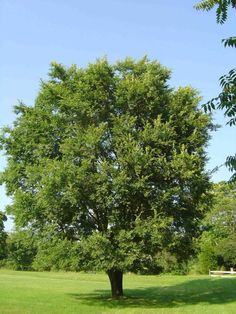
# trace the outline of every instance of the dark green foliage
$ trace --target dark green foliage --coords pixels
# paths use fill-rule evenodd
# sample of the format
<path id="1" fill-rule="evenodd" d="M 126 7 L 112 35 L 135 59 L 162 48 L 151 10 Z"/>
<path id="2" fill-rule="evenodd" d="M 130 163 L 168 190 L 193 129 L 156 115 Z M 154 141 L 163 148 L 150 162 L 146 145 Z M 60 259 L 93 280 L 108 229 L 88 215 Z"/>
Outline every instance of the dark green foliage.
<path id="1" fill-rule="evenodd" d="M 0 214 L 0 261 L 6 257 L 6 244 L 7 234 L 4 230 L 4 223 L 7 219 L 6 215 L 4 215 L 1 211 Z"/>
<path id="2" fill-rule="evenodd" d="M 200 10 L 204 10 L 209 11 L 215 7 L 216 5 L 216 17 L 217 23 L 224 24 L 222 23 L 226 22 L 228 15 L 228 11 L 229 7 L 236 9 L 236 1 L 234 0 L 202 0 L 201 2 L 196 5 L 195 6 L 196 9 Z"/>
<path id="3" fill-rule="evenodd" d="M 221 240 L 217 248 L 218 255 L 220 255 L 221 256 L 226 267 L 236 267 L 236 233 L 231 235 L 230 235 L 226 238 Z"/>
<path id="4" fill-rule="evenodd" d="M 235 49 L 236 45 L 236 37 L 230 37 L 226 39 L 223 39 L 222 42 L 223 42 L 225 47 L 229 46 L 230 47 L 234 47 Z"/>
<path id="5" fill-rule="evenodd" d="M 39 271 L 57 271 L 61 270 L 66 271 L 76 271 L 80 270 L 78 267 L 78 252 L 76 244 L 69 240 L 65 239 L 56 238 L 52 239 L 43 238 L 38 242 L 37 249 L 37 253 L 33 261 L 32 266 L 33 269 Z"/>
<path id="6" fill-rule="evenodd" d="M 7 268 L 11 268 L 15 270 L 32 270 L 32 263 L 36 255 L 37 250 L 36 241 L 35 235 L 30 231 L 24 230 L 20 230 L 22 231 L 16 231 L 12 233 L 10 233 L 7 239 L 7 257 L 5 261 L 5 265 Z"/>
<path id="7" fill-rule="evenodd" d="M 97 232 L 95 232 L 90 236 L 83 239 L 78 244 L 78 253 L 80 269 L 89 270 L 93 269 L 98 270 L 105 270 L 112 268 L 125 270 L 135 272 L 141 272 L 145 271 L 149 273 L 158 272 L 154 270 L 157 268 L 155 256 L 157 251 L 161 251 L 165 248 L 169 248 L 174 245 L 175 235 L 170 233 L 166 227 L 166 221 L 161 219 L 155 219 L 155 223 L 153 219 L 148 219 L 145 221 L 137 220 L 132 230 L 120 230 L 118 234 L 110 234 L 110 238 Z M 161 268 L 157 267 L 160 273 Z"/>
<path id="8" fill-rule="evenodd" d="M 68 69 L 59 64 L 52 64 L 49 80 L 42 83 L 39 94 L 33 107 L 20 104 L 15 108 L 17 116 L 13 127 L 4 129 L 0 140 L 8 158 L 7 166 L 1 180 L 5 182 L 8 195 L 14 196 L 12 205 L 8 206 L 8 212 L 16 216 L 16 224 L 22 227 L 29 227 L 40 232 L 46 226 L 53 225 L 62 239 L 75 241 L 79 247 L 78 261 L 82 268 L 121 271 L 148 268 L 155 255 L 164 249 L 180 261 L 185 260 L 193 253 L 192 238 L 198 235 L 200 222 L 209 204 L 208 190 L 210 185 L 208 175 L 204 170 L 206 160 L 205 147 L 208 141 L 209 117 L 198 109 L 199 97 L 195 90 L 189 87 L 179 89 L 174 91 L 168 87 L 170 72 L 155 61 L 151 62 L 146 57 L 136 62 L 129 58 L 111 65 L 104 58 L 82 70 L 73 66 Z"/>
<path id="9" fill-rule="evenodd" d="M 235 118 L 236 110 L 236 70 L 234 69 L 227 74 L 229 75 L 225 75 L 220 78 L 220 84 L 222 88 L 222 91 L 220 95 L 204 105 L 204 108 L 209 111 L 216 108 L 219 109 L 223 109 L 225 112 L 225 116 L 229 117 L 230 119 L 227 123 L 231 126 L 235 125 L 236 123 L 236 116 Z"/>
<path id="10" fill-rule="evenodd" d="M 162 250 L 164 251 L 160 252 L 155 256 L 153 268 L 149 268 L 152 270 L 153 269 L 152 273 L 170 273 L 174 275 L 178 274 L 178 275 L 182 274 L 187 274 L 189 270 L 188 267 L 188 261 L 182 261 L 178 259 L 175 255 L 166 250 Z M 149 272 L 146 273 L 150 273 L 150 270 Z"/>
<path id="11" fill-rule="evenodd" d="M 210 112 L 213 110 L 218 109 L 223 110 L 225 115 L 229 120 L 227 123 L 231 126 L 236 126 L 236 70 L 234 67 L 228 74 L 221 76 L 219 80 L 222 91 L 218 96 L 209 101 L 205 104 L 203 106 L 205 110 Z M 228 10 L 231 6 L 231 8 L 236 9 L 236 0 L 204 0 L 195 6 L 198 9 L 210 11 L 215 5 L 217 8 L 216 12 L 217 22 L 221 24 L 226 23 Z M 226 164 L 230 171 L 234 172 L 231 178 L 231 182 L 236 180 L 236 155 L 227 157 Z M 236 37 L 231 37 L 222 40 L 224 46 L 232 47 L 236 48 Z"/>
<path id="12" fill-rule="evenodd" d="M 49 271 L 51 270 L 56 271 L 60 270 L 67 271 L 78 271 L 78 246 L 76 242 L 62 238 L 60 234 L 57 234 L 52 227 L 44 229 L 41 233 L 35 232 L 32 230 L 18 230 L 10 233 L 7 239 L 6 244 L 5 254 L 1 264 L 4 267 L 16 270 L 28 270 Z"/>

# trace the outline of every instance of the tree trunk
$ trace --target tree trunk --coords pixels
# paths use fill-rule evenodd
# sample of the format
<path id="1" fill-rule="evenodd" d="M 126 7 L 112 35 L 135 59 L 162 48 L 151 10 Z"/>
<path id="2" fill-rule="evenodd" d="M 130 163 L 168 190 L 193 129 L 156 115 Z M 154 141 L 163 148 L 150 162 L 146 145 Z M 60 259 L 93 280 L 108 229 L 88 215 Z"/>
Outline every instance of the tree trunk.
<path id="1" fill-rule="evenodd" d="M 123 295 L 123 272 L 119 270 L 117 270 L 111 269 L 107 271 L 107 275 L 108 274 L 111 286 L 112 298 L 114 299 L 118 299 L 122 297 Z"/>

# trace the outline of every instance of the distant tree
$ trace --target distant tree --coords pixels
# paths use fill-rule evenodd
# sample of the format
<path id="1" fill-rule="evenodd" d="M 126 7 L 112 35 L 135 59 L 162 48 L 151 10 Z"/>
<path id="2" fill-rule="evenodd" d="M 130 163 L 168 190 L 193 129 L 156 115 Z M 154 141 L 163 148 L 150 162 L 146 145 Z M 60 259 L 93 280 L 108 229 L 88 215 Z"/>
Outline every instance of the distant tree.
<path id="1" fill-rule="evenodd" d="M 221 238 L 225 238 L 231 235 L 236 234 L 236 184 L 230 184 L 230 185 L 225 182 L 221 182 L 214 185 L 213 193 L 214 199 L 214 204 L 211 211 L 210 210 L 206 216 L 205 221 L 208 230 L 214 233 L 216 237 Z"/>
<path id="2" fill-rule="evenodd" d="M 197 257 L 197 272 L 201 273 L 202 274 L 208 274 L 210 269 L 212 270 L 216 269 L 220 266 L 222 266 L 223 265 L 218 265 L 218 256 L 216 248 L 219 241 L 217 241 L 218 239 L 214 237 L 214 234 L 204 231 L 200 239 L 199 252 L 199 253 Z"/>
<path id="3" fill-rule="evenodd" d="M 203 222 L 205 230 L 202 235 L 200 242 L 199 265 L 200 271 L 204 273 L 208 272 L 209 268 L 224 266 L 227 267 L 236 266 L 236 254 L 235 256 L 236 248 L 235 242 L 236 236 L 236 184 L 229 184 L 225 182 L 222 182 L 214 185 L 213 194 L 213 205 L 212 210 L 208 212 Z"/>
<path id="4" fill-rule="evenodd" d="M 231 126 L 236 126 L 236 68 L 230 70 L 228 74 L 221 76 L 219 80 L 222 90 L 220 94 L 216 97 L 211 100 L 204 105 L 205 110 L 211 112 L 212 110 L 219 109 L 224 111 L 225 116 L 229 118 L 228 124 Z M 204 10 L 208 11 L 216 7 L 216 17 L 217 23 L 222 24 L 226 22 L 228 14 L 228 9 L 236 9 L 236 0 L 203 0 L 194 7 L 199 10 Z M 236 155 L 227 157 L 226 164 L 230 171 L 234 172 L 231 178 L 231 182 L 236 180 Z M 236 36 L 222 40 L 225 46 L 232 47 L 236 48 Z"/>
<path id="5" fill-rule="evenodd" d="M 7 219 L 6 215 L 1 212 L 0 213 L 0 260 L 4 259 L 6 256 L 6 244 L 7 234 L 4 230 L 4 223 Z"/>
<path id="6" fill-rule="evenodd" d="M 85 269 L 104 269 L 110 278 L 113 299 L 123 295 L 122 277 L 124 271 L 145 268 L 151 266 L 153 257 L 163 250 L 172 254 L 180 261 L 187 259 L 192 252 L 192 238 L 199 233 L 199 224 L 208 205 L 209 178 L 204 169 L 206 160 L 205 147 L 209 138 L 208 133 L 210 126 L 209 116 L 198 110 L 199 96 L 190 86 L 173 91 L 167 84 L 170 74 L 169 70 L 163 67 L 157 62 L 144 58 L 139 61 L 128 59 L 110 65 L 105 58 L 83 69 L 73 66 L 67 69 L 59 64 L 52 64 L 47 82 L 43 82 L 34 106 L 18 105 L 15 109 L 17 116 L 13 126 L 4 129 L 1 142 L 8 158 L 7 166 L 2 175 L 2 181 L 6 183 L 7 192 L 13 199 L 12 205 L 8 206 L 8 212 L 16 216 L 16 225 L 39 229 L 51 224 L 56 225 L 58 232 L 66 238 L 78 241 L 78 263 Z"/>

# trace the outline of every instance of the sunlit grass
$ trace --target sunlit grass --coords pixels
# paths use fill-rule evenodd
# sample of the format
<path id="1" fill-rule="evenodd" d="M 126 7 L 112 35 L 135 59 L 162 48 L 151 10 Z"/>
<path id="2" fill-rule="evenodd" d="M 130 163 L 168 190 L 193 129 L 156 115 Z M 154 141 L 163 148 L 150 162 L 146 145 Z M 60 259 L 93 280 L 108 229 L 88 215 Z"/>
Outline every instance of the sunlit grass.
<path id="1" fill-rule="evenodd" d="M 124 282 L 125 299 L 117 301 L 111 300 L 109 283 L 106 274 L 62 273 L 47 273 L 25 272 L 17 272 L 5 270 L 0 270 L 0 313 L 35 314 L 41 313 L 46 314 L 77 313 L 81 314 L 106 313 L 176 313 L 197 313 L 222 314 L 227 313 L 231 314 L 236 313 L 236 278 L 213 278 L 206 276 L 149 276 L 125 275 Z"/>

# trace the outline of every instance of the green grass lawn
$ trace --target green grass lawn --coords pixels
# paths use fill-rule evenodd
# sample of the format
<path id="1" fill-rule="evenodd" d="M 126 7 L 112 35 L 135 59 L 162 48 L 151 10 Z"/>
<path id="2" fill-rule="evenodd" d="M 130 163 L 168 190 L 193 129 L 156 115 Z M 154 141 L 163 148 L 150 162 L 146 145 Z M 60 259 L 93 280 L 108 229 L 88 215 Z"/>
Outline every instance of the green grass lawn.
<path id="1" fill-rule="evenodd" d="M 124 280 L 124 291 L 126 296 L 123 300 L 115 301 L 110 299 L 110 289 L 107 276 L 102 274 L 64 273 L 17 272 L 5 270 L 0 270 L 0 314 L 10 313 L 21 314 L 36 314 L 40 313 L 47 314 L 75 313 L 84 314 L 88 313 L 92 314 L 111 313 L 182 313 L 195 313 L 200 314 L 209 313 L 213 314 L 236 313 L 236 278 L 211 278 L 207 276 L 151 276 L 125 275 Z"/>

